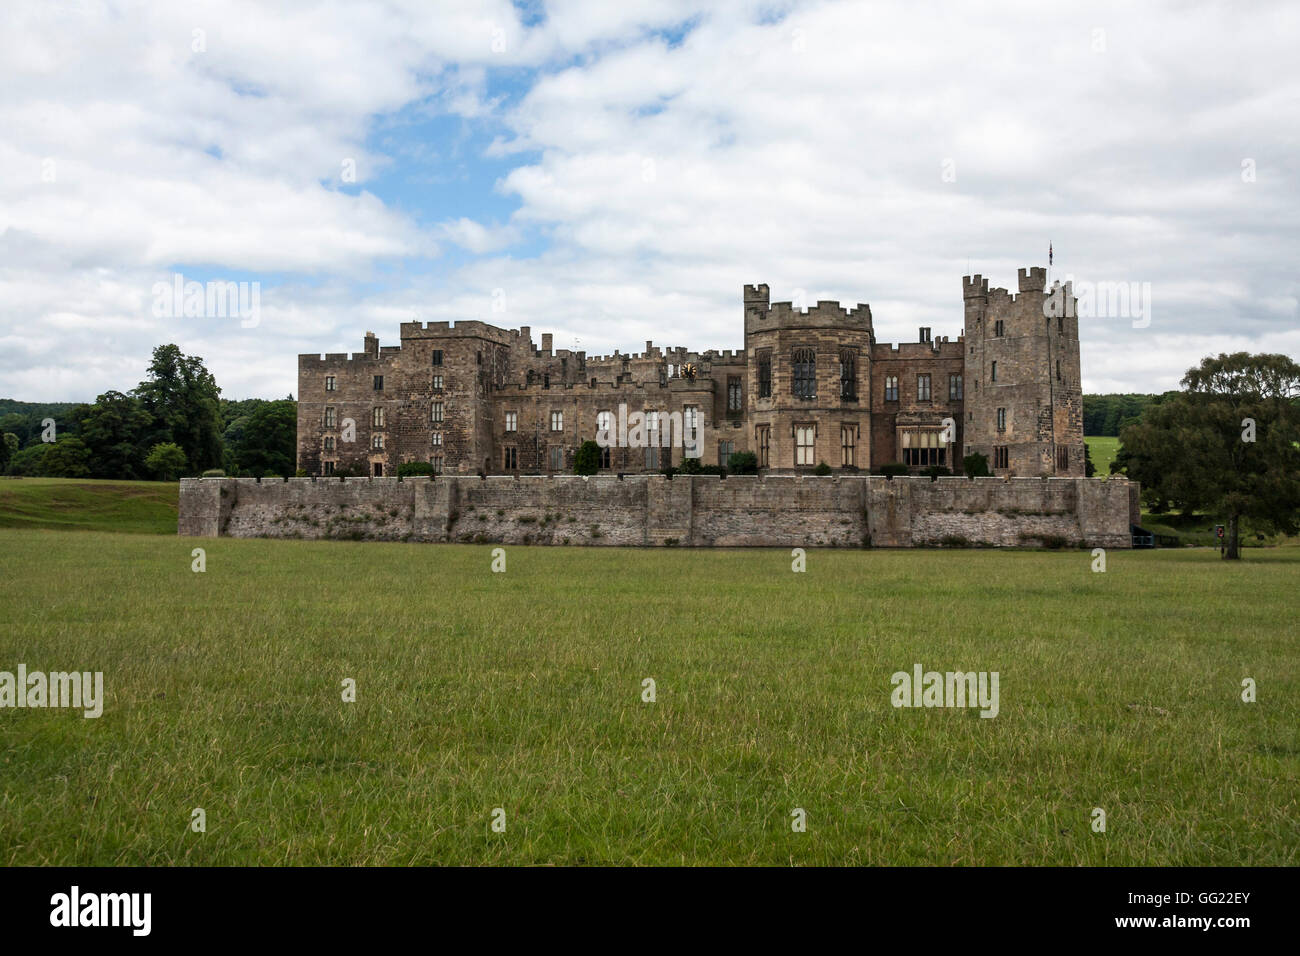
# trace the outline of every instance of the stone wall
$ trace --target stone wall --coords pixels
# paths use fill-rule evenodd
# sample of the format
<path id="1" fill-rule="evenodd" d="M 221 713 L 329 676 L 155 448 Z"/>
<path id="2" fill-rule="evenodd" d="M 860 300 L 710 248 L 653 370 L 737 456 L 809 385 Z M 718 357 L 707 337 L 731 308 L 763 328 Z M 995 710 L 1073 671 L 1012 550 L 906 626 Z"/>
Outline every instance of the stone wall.
<path id="1" fill-rule="evenodd" d="M 831 547 L 998 546 L 1128 547 L 1138 485 L 1122 479 L 1008 479 L 752 476 L 636 476 L 566 476 L 310 479 L 185 479 L 181 481 L 178 530 L 181 535 L 532 544 Z"/>

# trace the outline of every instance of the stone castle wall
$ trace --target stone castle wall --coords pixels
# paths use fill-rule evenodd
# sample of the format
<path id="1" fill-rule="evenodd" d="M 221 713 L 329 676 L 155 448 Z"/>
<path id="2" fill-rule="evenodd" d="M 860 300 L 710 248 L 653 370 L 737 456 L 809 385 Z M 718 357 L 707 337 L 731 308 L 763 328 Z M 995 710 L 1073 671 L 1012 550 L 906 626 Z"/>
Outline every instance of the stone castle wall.
<path id="1" fill-rule="evenodd" d="M 1137 523 L 1138 484 L 1123 479 L 1008 479 L 752 476 L 639 476 L 522 476 L 257 480 L 217 478 L 181 480 L 178 528 L 180 535 L 442 542 L 640 546 L 916 547 L 933 545 L 1130 547 L 1130 523 Z"/>

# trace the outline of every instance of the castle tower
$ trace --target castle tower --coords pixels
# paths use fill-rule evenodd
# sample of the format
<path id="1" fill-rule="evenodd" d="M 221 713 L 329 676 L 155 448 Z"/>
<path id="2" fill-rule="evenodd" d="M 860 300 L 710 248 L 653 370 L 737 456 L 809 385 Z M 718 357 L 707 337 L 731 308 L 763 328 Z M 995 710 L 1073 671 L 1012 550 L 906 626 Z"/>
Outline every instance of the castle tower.
<path id="1" fill-rule="evenodd" d="M 963 278 L 966 397 L 965 454 L 984 453 L 994 474 L 1025 477 L 1084 475 L 1081 381 L 1077 315 L 1070 287 L 1057 285 L 1047 293 L 1045 268 L 1032 267 L 1018 270 L 1018 295 L 1001 288 L 990 289 L 987 279 L 979 275 Z"/>

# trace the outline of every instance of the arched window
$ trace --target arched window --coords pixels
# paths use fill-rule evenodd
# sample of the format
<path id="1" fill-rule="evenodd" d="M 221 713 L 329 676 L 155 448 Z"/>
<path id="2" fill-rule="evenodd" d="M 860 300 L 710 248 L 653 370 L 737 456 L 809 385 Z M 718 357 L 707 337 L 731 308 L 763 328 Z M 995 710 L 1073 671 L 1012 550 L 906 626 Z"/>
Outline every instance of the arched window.
<path id="1" fill-rule="evenodd" d="M 812 348 L 797 348 L 793 350 L 792 361 L 793 370 L 792 381 L 792 387 L 793 395 L 798 398 L 812 399 L 816 397 L 815 352 Z"/>

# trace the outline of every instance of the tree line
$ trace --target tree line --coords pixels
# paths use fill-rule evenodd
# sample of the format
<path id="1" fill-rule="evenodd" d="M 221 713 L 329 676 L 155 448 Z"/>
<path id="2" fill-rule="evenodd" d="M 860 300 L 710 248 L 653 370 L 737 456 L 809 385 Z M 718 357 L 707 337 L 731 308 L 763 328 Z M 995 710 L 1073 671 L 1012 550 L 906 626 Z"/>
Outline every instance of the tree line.
<path id="1" fill-rule="evenodd" d="M 185 356 L 178 346 L 171 344 L 155 347 L 145 380 L 129 392 L 109 391 L 99 395 L 93 403 L 25 403 L 0 399 L 0 473 L 23 476 L 76 477 L 128 480 L 168 480 L 218 469 L 229 475 L 265 476 L 293 475 L 296 461 L 296 403 L 291 396 L 281 400 L 252 399 L 236 401 L 221 398 L 220 389 L 199 356 Z"/>

